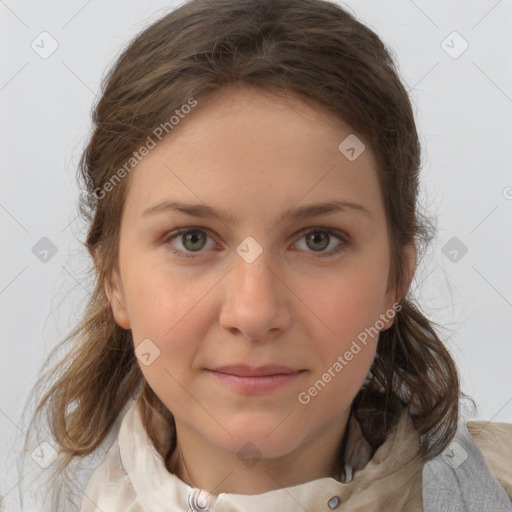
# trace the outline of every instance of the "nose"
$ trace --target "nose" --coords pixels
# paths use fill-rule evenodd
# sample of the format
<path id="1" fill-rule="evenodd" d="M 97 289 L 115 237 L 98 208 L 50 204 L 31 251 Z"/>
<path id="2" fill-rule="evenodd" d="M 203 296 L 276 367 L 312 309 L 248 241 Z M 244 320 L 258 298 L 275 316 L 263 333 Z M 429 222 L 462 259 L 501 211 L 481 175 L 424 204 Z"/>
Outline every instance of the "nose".
<path id="1" fill-rule="evenodd" d="M 241 258 L 236 258 L 232 269 L 223 281 L 223 301 L 220 316 L 220 325 L 235 335 L 241 334 L 250 340 L 266 341 L 276 337 L 281 332 L 288 328 L 291 322 L 290 299 L 293 295 L 279 271 L 274 270 L 264 251 L 254 262 L 248 263 Z"/>

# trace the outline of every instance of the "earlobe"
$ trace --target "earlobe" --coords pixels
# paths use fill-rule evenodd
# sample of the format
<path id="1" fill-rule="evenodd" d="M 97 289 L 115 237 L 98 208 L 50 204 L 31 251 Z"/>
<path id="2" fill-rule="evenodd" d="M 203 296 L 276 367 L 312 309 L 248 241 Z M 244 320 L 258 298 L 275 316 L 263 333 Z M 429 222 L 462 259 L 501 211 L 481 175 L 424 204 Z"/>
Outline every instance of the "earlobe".
<path id="1" fill-rule="evenodd" d="M 105 292 L 111 307 L 115 322 L 122 328 L 127 330 L 131 328 L 131 324 L 129 318 L 124 290 L 120 279 L 117 270 L 113 269 L 112 278 L 105 282 Z"/>

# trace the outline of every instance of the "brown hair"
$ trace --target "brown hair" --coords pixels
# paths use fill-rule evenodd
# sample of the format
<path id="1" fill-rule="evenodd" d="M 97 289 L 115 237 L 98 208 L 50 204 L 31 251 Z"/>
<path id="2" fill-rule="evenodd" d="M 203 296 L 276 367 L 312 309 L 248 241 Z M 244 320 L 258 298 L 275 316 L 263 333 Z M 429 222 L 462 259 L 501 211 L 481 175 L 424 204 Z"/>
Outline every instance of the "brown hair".
<path id="1" fill-rule="evenodd" d="M 368 141 L 377 158 L 379 179 L 389 228 L 391 257 L 390 282 L 399 289 L 406 283 L 404 247 L 412 243 L 425 248 L 433 238 L 433 224 L 419 212 L 418 201 L 420 146 L 410 101 L 388 50 L 377 35 L 338 5 L 324 0 L 190 0 L 141 32 L 123 52 L 102 83 L 102 95 L 93 112 L 94 130 L 80 162 L 80 176 L 87 190 L 79 208 L 90 226 L 85 245 L 98 264 L 91 269 L 96 282 L 82 322 L 48 357 L 48 363 L 59 348 L 69 344 L 69 352 L 41 377 L 37 388 L 49 388 L 39 402 L 32 421 L 44 413 L 61 452 L 55 470 L 62 473 L 75 457 L 83 457 L 100 447 L 124 407 L 131 398 L 141 396 L 145 425 L 160 453 L 172 449 L 172 442 L 163 433 L 173 421 L 171 414 L 145 381 L 135 356 L 131 332 L 117 326 L 103 288 L 117 262 L 120 221 L 128 180 L 122 179 L 100 199 L 97 194 L 160 124 L 193 97 L 200 102 L 227 85 L 251 87 L 286 96 L 295 96 L 334 113 Z M 421 455 L 425 462 L 442 452 L 456 432 L 461 394 L 455 363 L 425 315 L 408 292 L 391 328 L 380 334 L 377 353 L 370 375 L 354 400 L 369 438 L 380 444 L 396 419 L 394 402 L 406 405 L 420 436 Z"/>

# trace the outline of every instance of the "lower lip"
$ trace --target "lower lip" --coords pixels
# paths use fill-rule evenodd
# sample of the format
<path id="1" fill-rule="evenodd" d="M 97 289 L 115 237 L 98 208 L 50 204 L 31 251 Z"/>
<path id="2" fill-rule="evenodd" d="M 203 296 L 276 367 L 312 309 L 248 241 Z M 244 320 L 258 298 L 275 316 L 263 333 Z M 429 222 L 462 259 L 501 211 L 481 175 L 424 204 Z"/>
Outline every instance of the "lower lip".
<path id="1" fill-rule="evenodd" d="M 304 370 L 292 373 L 261 376 L 241 376 L 223 373 L 211 370 L 206 370 L 211 373 L 224 384 L 238 391 L 248 393 L 260 393 L 272 391 L 291 382 L 304 373 Z"/>

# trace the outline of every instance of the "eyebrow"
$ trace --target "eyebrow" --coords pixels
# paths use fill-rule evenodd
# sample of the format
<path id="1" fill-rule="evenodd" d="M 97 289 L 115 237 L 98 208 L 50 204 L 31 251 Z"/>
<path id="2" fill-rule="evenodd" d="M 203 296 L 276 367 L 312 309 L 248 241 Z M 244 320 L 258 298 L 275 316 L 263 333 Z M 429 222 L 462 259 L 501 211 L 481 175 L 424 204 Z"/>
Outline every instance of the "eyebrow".
<path id="1" fill-rule="evenodd" d="M 330 214 L 349 211 L 361 214 L 369 218 L 373 218 L 368 209 L 358 203 L 340 199 L 311 204 L 295 208 L 288 209 L 282 216 L 280 220 L 289 218 L 298 220 Z M 205 204 L 193 204 L 176 201 L 168 200 L 157 204 L 148 208 L 142 213 L 141 218 L 144 218 L 158 214 L 172 212 L 179 212 L 191 216 L 200 218 L 215 217 L 229 223 L 233 223 L 234 217 L 231 213 L 223 209 L 217 210 Z"/>

